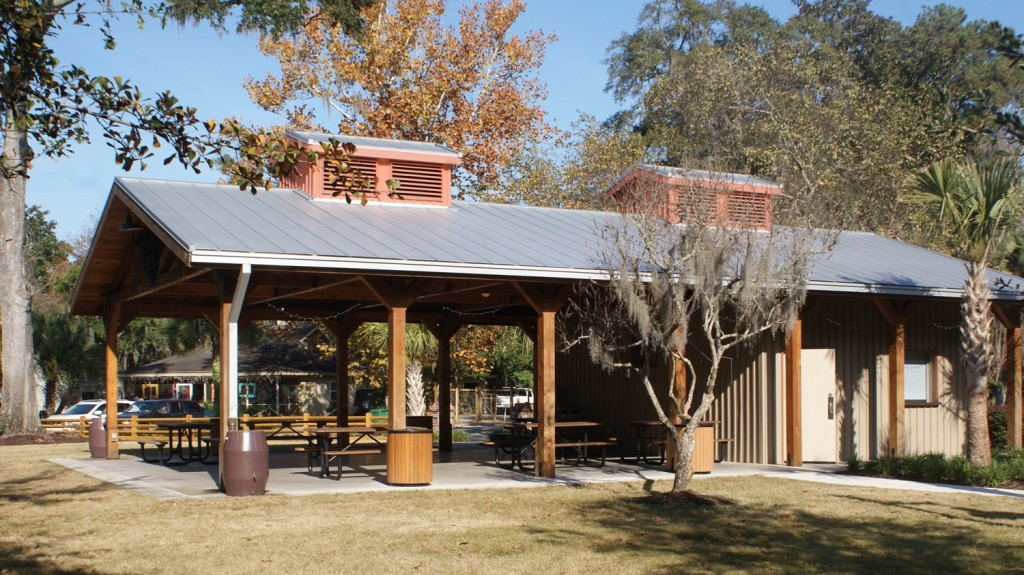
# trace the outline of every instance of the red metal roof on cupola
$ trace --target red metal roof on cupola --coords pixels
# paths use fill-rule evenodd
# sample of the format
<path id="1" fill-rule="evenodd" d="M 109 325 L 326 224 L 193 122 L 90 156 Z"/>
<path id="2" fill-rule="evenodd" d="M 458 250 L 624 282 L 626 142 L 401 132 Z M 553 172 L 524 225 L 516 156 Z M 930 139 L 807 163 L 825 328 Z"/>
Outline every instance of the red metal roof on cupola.
<path id="1" fill-rule="evenodd" d="M 307 147 L 316 147 L 331 140 L 355 145 L 356 151 L 350 155 L 348 164 L 361 174 L 373 178 L 377 200 L 384 202 L 394 201 L 448 207 L 451 202 L 451 170 L 461 163 L 461 154 L 442 145 L 431 143 L 363 137 L 335 134 L 289 131 L 285 135 Z M 281 182 L 284 187 L 295 187 L 315 199 L 345 201 L 339 194 L 342 190 L 330 167 L 325 170 L 322 160 L 314 167 L 301 167 Z M 398 180 L 397 198 L 388 198 L 388 180 Z"/>
<path id="2" fill-rule="evenodd" d="M 772 196 L 782 193 L 782 185 L 749 175 L 642 164 L 633 168 L 612 185 L 605 194 L 615 199 L 620 212 L 650 211 L 672 222 L 691 222 L 699 218 L 709 223 L 751 229 L 767 229 L 771 226 Z"/>

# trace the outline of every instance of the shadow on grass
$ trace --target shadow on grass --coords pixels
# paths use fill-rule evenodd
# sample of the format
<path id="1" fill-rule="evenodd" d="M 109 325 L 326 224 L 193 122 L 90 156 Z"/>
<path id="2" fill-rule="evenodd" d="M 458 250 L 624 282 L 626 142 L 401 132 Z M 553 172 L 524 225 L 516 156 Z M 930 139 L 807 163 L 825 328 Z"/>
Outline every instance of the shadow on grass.
<path id="1" fill-rule="evenodd" d="M 27 546 L 8 542 L 0 544 L 0 573 L 35 574 L 69 575 L 76 574 L 88 575 L 100 573 L 92 569 L 84 569 L 80 567 L 70 568 L 40 554 L 37 546 Z"/>
<path id="2" fill-rule="evenodd" d="M 1024 572 L 1024 551 L 1019 544 L 1022 514 L 1007 512 L 996 513 L 963 507 L 951 507 L 923 500 L 911 503 L 846 496 L 839 506 L 831 495 L 810 496 L 807 500 L 792 504 L 792 494 L 780 498 L 769 493 L 788 486 L 767 486 L 763 502 L 740 502 L 712 507 L 685 505 L 667 506 L 642 503 L 640 498 L 606 500 L 579 509 L 581 528 L 577 531 L 548 532 L 541 527 L 532 528 L 538 540 L 570 543 L 589 539 L 594 553 L 621 553 L 624 548 L 643 557 L 638 561 L 650 563 L 649 573 L 714 572 L 866 573 L 893 572 L 908 574 L 925 573 Z"/>
<path id="3" fill-rule="evenodd" d="M 50 488 L 40 487 L 39 477 L 23 477 L 16 479 L 9 479 L 0 481 L 0 502 L 15 503 L 27 503 L 35 505 L 47 505 L 61 502 L 69 497 L 77 497 L 85 494 L 106 491 L 112 488 L 109 484 L 99 484 L 89 487 L 78 485 L 66 488 Z"/>
<path id="4" fill-rule="evenodd" d="M 952 507 L 936 503 L 925 499 L 917 501 L 887 502 L 888 506 L 924 514 L 928 514 L 945 519 L 975 522 L 984 525 L 997 525 L 1020 528 L 1024 531 L 1024 512 L 1002 511 L 990 511 L 960 507 Z M 857 503 L 876 503 L 872 499 L 863 497 L 846 495 L 842 497 Z"/>

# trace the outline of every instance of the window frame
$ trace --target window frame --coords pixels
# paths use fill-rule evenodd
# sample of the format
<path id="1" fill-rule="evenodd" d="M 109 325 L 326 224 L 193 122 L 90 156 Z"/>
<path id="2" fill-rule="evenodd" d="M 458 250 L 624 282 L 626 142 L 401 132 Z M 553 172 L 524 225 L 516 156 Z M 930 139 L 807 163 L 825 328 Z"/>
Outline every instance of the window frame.
<path id="1" fill-rule="evenodd" d="M 940 370 L 940 355 L 933 350 L 921 349 L 914 349 L 905 351 L 904 358 L 903 373 L 904 383 L 903 387 L 904 397 L 904 406 L 913 408 L 926 407 L 938 407 Z M 908 399 L 906 394 L 907 370 L 911 357 L 925 358 L 925 361 L 917 365 L 924 365 L 926 369 L 925 378 L 926 399 Z"/>

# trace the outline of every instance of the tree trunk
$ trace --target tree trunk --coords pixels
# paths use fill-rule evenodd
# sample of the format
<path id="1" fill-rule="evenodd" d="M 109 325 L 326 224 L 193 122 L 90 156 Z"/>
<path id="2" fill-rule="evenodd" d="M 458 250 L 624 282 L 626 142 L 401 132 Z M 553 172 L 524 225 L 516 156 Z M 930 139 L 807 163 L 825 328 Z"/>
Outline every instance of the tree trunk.
<path id="1" fill-rule="evenodd" d="M 9 112 L 5 122 L 3 146 L 2 194 L 0 198 L 0 319 L 2 323 L 2 422 L 7 434 L 21 434 L 40 433 L 42 429 L 38 416 L 38 401 L 35 380 L 30 311 L 31 300 L 26 279 L 23 249 L 23 233 L 27 178 L 26 162 L 31 158 L 27 132 L 14 127 L 13 117 Z"/>
<path id="2" fill-rule="evenodd" d="M 986 265 L 982 262 L 970 262 L 968 266 L 968 277 L 961 306 L 962 316 L 960 331 L 962 352 L 964 353 L 968 402 L 967 419 L 967 437 L 966 454 L 969 461 L 976 465 L 990 465 L 991 456 L 987 417 L 987 402 L 988 376 L 990 365 L 989 345 L 992 322 L 990 295 L 986 277 Z"/>

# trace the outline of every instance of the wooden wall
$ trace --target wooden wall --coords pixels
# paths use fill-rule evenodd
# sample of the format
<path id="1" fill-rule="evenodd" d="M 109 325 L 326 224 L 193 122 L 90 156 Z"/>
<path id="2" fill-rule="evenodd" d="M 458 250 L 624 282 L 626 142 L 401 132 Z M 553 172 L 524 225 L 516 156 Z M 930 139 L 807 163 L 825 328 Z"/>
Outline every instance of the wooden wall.
<path id="1" fill-rule="evenodd" d="M 888 387 L 887 326 L 869 299 L 819 297 L 806 310 L 803 347 L 836 349 L 838 449 L 840 461 L 856 456 L 864 461 L 884 453 L 888 440 Z M 716 437 L 733 439 L 727 450 L 727 461 L 783 463 L 784 424 L 783 380 L 784 376 L 783 339 L 782 334 L 764 338 L 754 347 L 735 352 L 723 362 L 716 387 L 716 399 L 708 419 L 716 421 Z M 904 414 L 907 453 L 936 452 L 962 454 L 965 436 L 965 396 L 963 371 L 960 365 L 956 327 L 959 313 L 956 302 L 920 302 L 915 306 L 907 331 L 907 351 L 928 351 L 939 356 L 941 369 L 937 406 L 907 408 Z M 571 408 L 607 425 L 610 433 L 626 440 L 627 452 L 632 453 L 632 432 L 629 421 L 655 419 L 655 412 L 639 379 L 620 373 L 607 374 L 591 362 L 583 346 L 559 354 L 556 363 L 557 392 L 556 403 L 559 408 Z M 698 383 L 707 371 L 698 345 L 687 351 L 698 369 Z M 663 369 L 654 385 L 660 397 L 667 397 L 667 371 Z"/>

